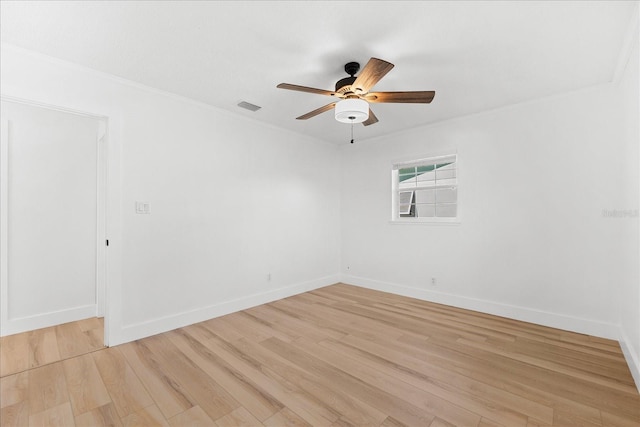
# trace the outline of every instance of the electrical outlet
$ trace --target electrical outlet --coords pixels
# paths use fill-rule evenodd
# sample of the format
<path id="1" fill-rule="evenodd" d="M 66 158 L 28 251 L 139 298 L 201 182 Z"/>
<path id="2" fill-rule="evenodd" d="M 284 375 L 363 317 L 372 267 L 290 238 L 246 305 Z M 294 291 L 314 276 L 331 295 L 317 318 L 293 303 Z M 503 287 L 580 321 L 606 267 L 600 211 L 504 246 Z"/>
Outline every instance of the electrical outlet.
<path id="1" fill-rule="evenodd" d="M 436 286 L 436 279 L 437 278 L 433 277 L 431 279 L 431 286 Z"/>
<path id="2" fill-rule="evenodd" d="M 150 214 L 150 206 L 149 202 L 136 201 L 135 206 L 135 210 L 136 214 Z"/>

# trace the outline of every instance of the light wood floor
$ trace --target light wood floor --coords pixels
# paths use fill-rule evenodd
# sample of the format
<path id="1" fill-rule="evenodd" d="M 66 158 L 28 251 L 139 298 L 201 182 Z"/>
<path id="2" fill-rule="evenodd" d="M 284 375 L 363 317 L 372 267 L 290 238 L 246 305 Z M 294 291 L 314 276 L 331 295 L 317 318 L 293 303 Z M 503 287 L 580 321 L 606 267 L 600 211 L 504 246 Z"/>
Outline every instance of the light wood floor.
<path id="1" fill-rule="evenodd" d="M 335 285 L 120 346 L 105 349 L 87 348 L 85 354 L 76 354 L 77 334 L 46 330 L 1 339 L 2 366 L 0 424 L 24 426 L 57 425 L 65 426 L 138 425 L 187 426 L 434 426 L 640 426 L 640 399 L 617 342 L 601 339 L 345 285 Z M 82 322 L 63 326 L 83 330 Z M 32 351 L 23 356 L 25 346 Z"/>
<path id="2" fill-rule="evenodd" d="M 102 318 L 92 318 L 79 321 L 0 338 L 0 377 L 4 377 L 63 360 L 68 359 L 104 348 L 104 323 Z"/>

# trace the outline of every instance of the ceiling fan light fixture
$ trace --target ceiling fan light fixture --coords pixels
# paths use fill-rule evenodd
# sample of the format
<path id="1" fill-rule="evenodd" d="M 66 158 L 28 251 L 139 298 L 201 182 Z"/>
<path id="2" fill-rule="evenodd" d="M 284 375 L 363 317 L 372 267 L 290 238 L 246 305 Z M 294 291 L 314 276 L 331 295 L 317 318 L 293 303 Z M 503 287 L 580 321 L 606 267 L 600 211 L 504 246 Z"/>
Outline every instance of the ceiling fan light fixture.
<path id="1" fill-rule="evenodd" d="M 406 91 L 384 92 L 370 92 L 371 88 L 377 84 L 394 66 L 392 63 L 372 57 L 357 77 L 355 75 L 359 69 L 359 64 L 355 62 L 345 64 L 345 71 L 351 76 L 339 80 L 335 86 L 335 91 L 326 90 L 286 83 L 277 84 L 278 88 L 328 96 L 343 99 L 323 106 L 296 118 L 298 120 L 306 120 L 333 109 L 337 121 L 348 124 L 361 123 L 365 126 L 369 126 L 378 122 L 378 118 L 369 107 L 369 103 L 422 103 L 429 104 L 433 99 L 436 91 Z"/>
<path id="2" fill-rule="evenodd" d="M 365 100 L 355 99 L 344 99 L 335 104 L 335 119 L 340 122 L 345 123 L 360 123 L 366 121 L 369 117 L 369 105 Z"/>

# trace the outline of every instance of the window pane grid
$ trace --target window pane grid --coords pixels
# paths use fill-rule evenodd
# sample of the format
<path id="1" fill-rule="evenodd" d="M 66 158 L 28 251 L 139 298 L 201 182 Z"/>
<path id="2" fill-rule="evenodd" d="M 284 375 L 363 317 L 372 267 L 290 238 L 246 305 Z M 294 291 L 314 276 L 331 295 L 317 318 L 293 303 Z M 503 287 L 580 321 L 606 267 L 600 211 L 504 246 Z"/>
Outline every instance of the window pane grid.
<path id="1" fill-rule="evenodd" d="M 457 216 L 457 161 L 456 156 L 448 156 L 443 158 L 429 159 L 404 165 L 397 165 L 393 167 L 397 171 L 396 192 L 398 217 L 434 217 L 451 218 Z"/>
<path id="2" fill-rule="evenodd" d="M 458 160 L 456 155 L 451 155 L 449 156 L 444 156 L 424 159 L 396 164 L 393 167 L 394 170 L 404 170 L 413 168 L 418 167 L 424 167 L 436 165 L 449 164 L 454 163 Z"/>

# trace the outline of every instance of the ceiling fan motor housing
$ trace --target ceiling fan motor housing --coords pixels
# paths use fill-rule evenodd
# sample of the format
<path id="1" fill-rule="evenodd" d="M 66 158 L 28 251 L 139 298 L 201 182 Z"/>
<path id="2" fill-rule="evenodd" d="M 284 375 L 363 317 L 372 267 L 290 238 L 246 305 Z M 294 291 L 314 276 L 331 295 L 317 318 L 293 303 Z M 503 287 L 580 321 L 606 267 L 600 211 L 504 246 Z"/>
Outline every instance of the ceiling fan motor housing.
<path id="1" fill-rule="evenodd" d="M 344 94 L 351 91 L 351 86 L 356 80 L 355 74 L 360 70 L 360 64 L 356 62 L 350 62 L 344 65 L 345 72 L 351 76 L 344 78 L 337 82 L 335 86 L 335 90 L 337 93 Z"/>
<path id="2" fill-rule="evenodd" d="M 352 76 L 351 77 L 347 77 L 342 79 L 337 82 L 335 86 L 335 90 L 337 93 L 344 94 L 347 92 L 351 92 L 351 85 L 355 82 L 356 78 L 356 77 Z"/>

